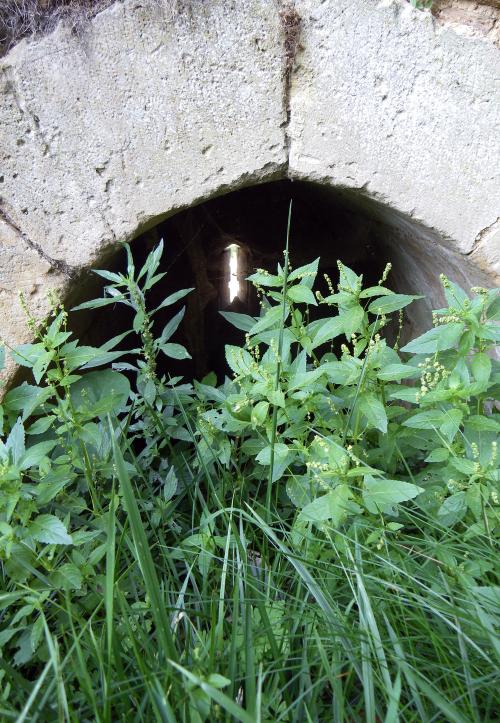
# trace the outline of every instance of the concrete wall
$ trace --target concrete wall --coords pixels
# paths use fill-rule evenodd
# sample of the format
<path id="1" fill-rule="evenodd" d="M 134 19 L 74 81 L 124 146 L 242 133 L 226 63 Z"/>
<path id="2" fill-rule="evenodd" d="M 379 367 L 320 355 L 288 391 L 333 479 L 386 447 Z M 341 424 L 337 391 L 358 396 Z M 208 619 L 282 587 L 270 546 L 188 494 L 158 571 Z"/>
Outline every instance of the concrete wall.
<path id="1" fill-rule="evenodd" d="M 44 315 L 46 289 L 51 286 L 66 290 L 79 282 L 79 272 L 111 254 L 119 239 L 129 239 L 177 210 L 242 186 L 285 177 L 310 180 L 345 189 L 351 202 L 386 225 L 388 242 L 399 255 L 402 284 L 425 286 L 432 302 L 438 272 L 444 271 L 464 282 L 494 284 L 500 271 L 499 202 L 499 104 L 500 52 L 488 39 L 463 37 L 402 0 L 296 0 L 295 7 L 272 0 L 183 0 L 123 0 L 97 15 L 80 36 L 61 26 L 44 38 L 19 43 L 0 63 L 0 289 L 1 335 L 11 344 L 27 338 L 16 293 L 23 289 L 39 315 Z"/>

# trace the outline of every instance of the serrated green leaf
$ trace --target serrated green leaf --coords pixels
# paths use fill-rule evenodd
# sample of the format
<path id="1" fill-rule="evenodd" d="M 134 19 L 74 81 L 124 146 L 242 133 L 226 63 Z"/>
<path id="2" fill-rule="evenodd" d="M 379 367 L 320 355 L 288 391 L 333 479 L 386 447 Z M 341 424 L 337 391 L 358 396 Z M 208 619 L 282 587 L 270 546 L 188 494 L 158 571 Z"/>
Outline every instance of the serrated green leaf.
<path id="1" fill-rule="evenodd" d="M 356 384 L 361 373 L 362 368 L 362 364 L 358 364 L 355 360 L 351 359 L 348 361 L 327 362 L 321 365 L 320 369 L 323 371 L 331 382 L 338 385 L 346 386 Z"/>
<path id="2" fill-rule="evenodd" d="M 484 500 L 480 484 L 472 483 L 465 492 L 465 502 L 467 506 L 471 511 L 477 521 L 483 521 L 483 505 L 486 500 Z"/>
<path id="3" fill-rule="evenodd" d="M 191 356 L 184 346 L 174 343 L 160 344 L 160 350 L 167 356 L 179 360 L 191 359 Z"/>
<path id="4" fill-rule="evenodd" d="M 415 300 L 423 298 L 422 296 L 418 295 L 393 294 L 374 300 L 368 307 L 368 311 L 373 314 L 379 314 L 379 315 L 391 313 L 407 306 Z"/>
<path id="5" fill-rule="evenodd" d="M 63 522 L 53 515 L 49 514 L 43 514 L 35 518 L 28 527 L 28 532 L 31 537 L 37 541 L 49 544 L 63 544 L 65 545 L 72 544 L 72 538 L 68 533 L 66 527 Z"/>
<path id="6" fill-rule="evenodd" d="M 309 371 L 297 372 L 290 380 L 288 388 L 289 392 L 299 389 L 307 388 L 310 385 L 319 379 L 324 373 L 323 367 L 320 367 Z"/>
<path id="7" fill-rule="evenodd" d="M 464 308 L 464 302 L 469 301 L 469 297 L 466 293 L 459 285 L 448 279 L 443 285 L 443 288 L 447 303 L 451 307 L 457 307 L 457 304 L 460 308 Z"/>
<path id="8" fill-rule="evenodd" d="M 443 525 L 450 526 L 461 520 L 467 511 L 467 507 L 465 495 L 465 492 L 461 491 L 452 495 L 446 499 L 438 510 L 437 514 L 440 519 L 440 521 Z"/>
<path id="9" fill-rule="evenodd" d="M 184 316 L 185 312 L 185 307 L 182 307 L 180 311 L 166 324 L 157 342 L 158 346 L 162 345 L 169 341 L 169 340 L 178 328 Z"/>
<path id="10" fill-rule="evenodd" d="M 307 286 L 303 285 L 297 285 L 291 287 L 287 289 L 287 297 L 292 301 L 296 303 L 304 303 L 316 306 L 317 302 L 315 297 L 313 293 Z"/>
<path id="11" fill-rule="evenodd" d="M 325 495 L 317 498 L 303 508 L 300 514 L 301 519 L 312 521 L 317 523 L 332 520 L 334 526 L 339 527 L 349 514 L 353 514 L 361 512 L 361 508 L 352 501 L 353 494 L 348 485 L 340 484 L 333 490 Z"/>
<path id="12" fill-rule="evenodd" d="M 254 365 L 254 359 L 246 350 L 236 346 L 226 345 L 225 350 L 226 361 L 231 369 L 235 374 L 244 376 L 250 374 L 251 371 Z"/>
<path id="13" fill-rule="evenodd" d="M 328 319 L 317 321 L 309 325 L 307 331 L 312 340 L 311 350 L 315 349 L 319 346 L 332 340 L 338 336 L 344 333 L 344 324 L 340 316 L 336 316 Z"/>
<path id="14" fill-rule="evenodd" d="M 489 431 L 500 433 L 500 424 L 494 417 L 490 417 L 478 415 L 475 415 L 468 417 L 464 424 L 466 424 L 468 430 L 481 432 L 482 431 L 488 432 Z"/>
<path id="15" fill-rule="evenodd" d="M 409 365 L 395 363 L 384 365 L 377 373 L 377 377 L 384 381 L 399 381 L 403 379 L 414 377 L 419 375 L 420 373 L 418 369 Z"/>
<path id="16" fill-rule="evenodd" d="M 283 276 L 279 276 L 273 275 L 267 272 L 257 272 L 246 278 L 253 283 L 263 287 L 282 287 L 284 280 Z"/>
<path id="17" fill-rule="evenodd" d="M 443 421 L 440 427 L 440 431 L 443 433 L 451 444 L 459 428 L 463 418 L 463 412 L 458 409 L 453 409 L 445 411 Z"/>
<path id="18" fill-rule="evenodd" d="M 226 311 L 219 311 L 220 315 L 235 327 L 245 332 L 249 332 L 258 320 L 254 317 L 244 314 Z"/>
<path id="19" fill-rule="evenodd" d="M 251 335 L 255 335 L 281 322 L 283 314 L 283 310 L 281 305 L 270 307 L 265 313 L 254 325 L 250 331 Z"/>
<path id="20" fill-rule="evenodd" d="M 48 415 L 38 419 L 26 430 L 26 434 L 35 435 L 42 434 L 47 431 L 57 418 L 53 415 Z"/>
<path id="21" fill-rule="evenodd" d="M 194 290 L 194 287 L 191 288 L 183 289 L 176 292 L 172 294 L 165 298 L 162 302 L 152 313 L 154 314 L 159 310 L 166 307 L 174 304 L 179 300 L 183 298 L 192 291 Z"/>
<path id="22" fill-rule="evenodd" d="M 470 364 L 472 373 L 477 382 L 484 384 L 488 382 L 490 378 L 492 367 L 492 362 L 490 357 L 483 352 L 475 354 L 472 358 Z"/>
<path id="23" fill-rule="evenodd" d="M 416 485 L 402 481 L 390 479 L 389 480 L 376 478 L 368 476 L 364 479 L 363 501 L 368 511 L 372 513 L 391 513 L 392 509 L 396 504 L 407 501 L 414 498 L 424 490 Z"/>
<path id="24" fill-rule="evenodd" d="M 499 321 L 500 319 L 500 289 L 493 289 L 488 292 L 487 301 L 486 315 L 488 319 Z"/>
<path id="25" fill-rule="evenodd" d="M 68 371 L 74 370 L 92 360 L 102 353 L 100 349 L 89 346 L 74 346 L 72 342 L 71 346 L 68 344 L 61 348 L 60 352 L 62 357 L 65 361 Z"/>
<path id="26" fill-rule="evenodd" d="M 466 326 L 461 322 L 455 322 L 435 327 L 414 340 L 405 345 L 401 350 L 403 352 L 408 352 L 416 354 L 428 354 L 453 348 L 457 345 Z"/>
<path id="27" fill-rule="evenodd" d="M 29 447 L 19 461 L 19 465 L 20 469 L 25 470 L 38 465 L 45 456 L 54 448 L 57 443 L 56 439 L 55 440 L 43 441 Z"/>
<path id="28" fill-rule="evenodd" d="M 288 479 L 286 485 L 286 491 L 290 500 L 296 507 L 301 508 L 305 507 L 311 501 L 310 492 L 310 483 L 307 477 L 303 476 L 299 477 L 294 476 Z"/>
<path id="29" fill-rule="evenodd" d="M 13 411 L 22 411 L 22 420 L 24 421 L 40 406 L 52 396 L 53 390 L 49 387 L 40 387 L 29 385 L 26 382 L 17 387 L 8 391 L 4 398 L 3 403 L 6 410 Z"/>
<path id="30" fill-rule="evenodd" d="M 285 400 L 285 396 L 282 390 L 273 390 L 266 395 L 270 403 L 281 408 L 285 408 L 286 404 Z"/>
<path id="31" fill-rule="evenodd" d="M 429 410 L 415 414 L 403 422 L 403 426 L 415 429 L 434 429 L 438 427 L 443 423 L 444 413 L 439 410 Z"/>
<path id="32" fill-rule="evenodd" d="M 448 449 L 444 448 L 437 448 L 432 450 L 426 458 L 425 461 L 431 463 L 439 462 L 443 462 L 447 460 L 450 454 Z"/>
<path id="33" fill-rule="evenodd" d="M 298 279 L 303 279 L 302 284 L 307 281 L 307 287 L 312 288 L 313 283 L 317 273 L 319 262 L 319 257 L 312 262 L 302 266 L 290 272 L 288 276 L 288 283 L 292 283 Z"/>
<path id="34" fill-rule="evenodd" d="M 106 369 L 87 373 L 71 387 L 71 400 L 76 409 L 89 407 L 97 416 L 115 410 L 123 408 L 130 395 L 130 383 L 125 376 L 114 370 Z"/>
<path id="35" fill-rule="evenodd" d="M 379 430 L 383 433 L 387 433 L 387 423 L 388 425 L 387 415 L 383 404 L 377 397 L 372 394 L 363 393 L 359 395 L 358 402 L 358 409 L 365 417 L 371 426 Z"/>
<path id="36" fill-rule="evenodd" d="M 9 451 L 14 465 L 18 466 L 25 452 L 25 433 L 21 418 L 19 417 L 10 432 L 6 442 L 6 447 Z"/>
<path id="37" fill-rule="evenodd" d="M 342 285 L 346 285 L 351 289 L 353 293 L 357 293 L 362 277 L 357 275 L 353 270 L 343 264 L 342 262 L 338 261 L 337 264 L 339 269 L 341 282 L 343 282 Z"/>
<path id="38" fill-rule="evenodd" d="M 339 311 L 344 334 L 350 339 L 352 334 L 360 331 L 365 315 L 363 308 L 358 303 L 348 309 Z"/>
<path id="39" fill-rule="evenodd" d="M 169 470 L 165 479 L 163 487 L 163 497 L 165 501 L 169 501 L 173 497 L 177 490 L 178 480 L 175 469 L 172 465 Z"/>
<path id="40" fill-rule="evenodd" d="M 271 454 L 272 446 L 268 445 L 257 454 L 256 459 L 260 464 L 266 466 L 270 464 L 271 460 Z M 278 461 L 285 458 L 288 455 L 289 449 L 287 445 L 282 443 L 274 443 L 274 452 L 275 460 Z"/>
<path id="41" fill-rule="evenodd" d="M 77 590 L 81 589 L 83 581 L 83 577 L 79 568 L 73 563 L 65 563 L 55 570 L 52 574 L 50 578 L 51 583 L 58 589 L 69 590 Z"/>
<path id="42" fill-rule="evenodd" d="M 474 461 L 466 458 L 458 457 L 453 457 L 450 461 L 451 466 L 456 470 L 461 473 L 467 476 L 470 476 L 474 474 L 476 470 Z"/>
<path id="43" fill-rule="evenodd" d="M 156 386 L 153 380 L 149 379 L 145 385 L 142 394 L 144 401 L 150 406 L 153 404 L 157 393 Z"/>
<path id="44" fill-rule="evenodd" d="M 122 293 L 115 296 L 97 299 L 87 301 L 80 304 L 72 308 L 71 311 L 76 311 L 81 310 L 102 308 L 102 307 L 117 303 L 118 302 L 127 301 L 126 297 Z"/>

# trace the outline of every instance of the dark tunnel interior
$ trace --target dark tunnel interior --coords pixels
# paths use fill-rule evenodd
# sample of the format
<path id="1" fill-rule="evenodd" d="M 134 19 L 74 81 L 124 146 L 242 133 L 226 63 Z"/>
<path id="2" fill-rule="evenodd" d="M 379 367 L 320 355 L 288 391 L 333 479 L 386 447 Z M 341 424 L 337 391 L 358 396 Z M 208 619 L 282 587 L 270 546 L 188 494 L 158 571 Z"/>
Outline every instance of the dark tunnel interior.
<path id="1" fill-rule="evenodd" d="M 243 189 L 220 196 L 169 217 L 133 241 L 132 250 L 136 268 L 140 268 L 150 251 L 163 239 L 164 251 L 159 271 L 168 273 L 147 295 L 148 308 L 155 308 L 168 295 L 183 288 L 194 287 L 194 291 L 175 306 L 168 307 L 156 316 L 155 330 L 158 334 L 183 303 L 187 312 L 173 340 L 186 346 L 193 359 L 178 361 L 164 358 L 165 371 L 188 378 L 201 378 L 213 370 L 221 381 L 227 371 L 224 353 L 225 344 L 242 344 L 244 333 L 233 328 L 219 313 L 223 309 L 258 315 L 259 307 L 255 289 L 244 280 L 258 267 L 275 272 L 277 263 L 283 261 L 289 208 L 292 200 L 289 252 L 292 266 L 296 267 L 321 257 L 316 287 L 327 296 L 328 290 L 323 275 L 328 273 L 334 284 L 338 281 L 337 258 L 363 277 L 365 286 L 377 283 L 390 256 L 378 224 L 338 194 L 319 185 L 294 181 L 278 181 Z M 99 345 L 108 338 L 130 328 L 133 315 L 124 305 L 111 305 L 87 314 L 83 339 L 85 343 Z M 109 269 L 125 271 L 125 251 L 119 250 L 107 265 Z M 229 288 L 231 255 L 234 263 L 235 252 L 238 261 L 236 290 L 233 267 L 233 288 Z"/>

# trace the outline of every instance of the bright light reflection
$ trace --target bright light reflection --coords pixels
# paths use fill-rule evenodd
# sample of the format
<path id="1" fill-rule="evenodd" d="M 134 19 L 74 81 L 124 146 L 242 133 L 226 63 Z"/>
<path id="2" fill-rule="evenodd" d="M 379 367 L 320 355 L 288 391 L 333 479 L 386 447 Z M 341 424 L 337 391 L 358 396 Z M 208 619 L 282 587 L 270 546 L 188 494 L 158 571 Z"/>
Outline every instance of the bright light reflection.
<path id="1" fill-rule="evenodd" d="M 226 250 L 229 251 L 229 280 L 228 284 L 229 290 L 229 298 L 230 304 L 239 294 L 240 290 L 240 286 L 238 278 L 238 258 L 239 246 L 236 244 L 230 244 Z"/>

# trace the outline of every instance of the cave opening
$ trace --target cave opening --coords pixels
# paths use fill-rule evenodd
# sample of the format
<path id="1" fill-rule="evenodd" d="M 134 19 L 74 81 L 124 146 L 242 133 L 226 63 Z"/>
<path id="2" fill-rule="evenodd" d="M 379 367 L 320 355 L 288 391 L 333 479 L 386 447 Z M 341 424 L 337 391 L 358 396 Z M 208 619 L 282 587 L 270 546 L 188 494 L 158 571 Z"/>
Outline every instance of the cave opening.
<path id="1" fill-rule="evenodd" d="M 364 286 L 377 284 L 387 262 L 391 260 L 391 248 L 387 245 L 384 225 L 343 194 L 314 183 L 283 180 L 241 189 L 214 198 L 169 217 L 136 238 L 131 244 L 136 268 L 140 268 L 153 248 L 163 239 L 164 251 L 159 272 L 167 272 L 161 282 L 148 293 L 148 307 L 155 308 L 167 296 L 183 288 L 195 289 L 175 307 L 168 307 L 155 317 L 155 331 L 158 335 L 181 303 L 187 308 L 182 323 L 172 340 L 184 345 L 192 356 L 191 360 L 176 361 L 164 358 L 165 371 L 188 378 L 200 379 L 214 371 L 220 382 L 228 371 L 224 352 L 226 344 L 242 344 L 245 334 L 231 326 L 218 312 L 228 310 L 259 316 L 259 302 L 253 286 L 244 280 L 259 267 L 275 273 L 277 264 L 283 261 L 289 205 L 292 200 L 292 214 L 290 236 L 290 261 L 294 268 L 320 257 L 319 273 L 316 287 L 325 295 L 329 294 L 325 274 L 338 283 L 337 259 L 363 276 Z M 93 311 L 87 318 L 84 342 L 99 346 L 108 338 L 132 328 L 132 314 L 123 305 L 114 305 Z M 120 250 L 106 267 L 124 272 L 125 254 Z"/>

